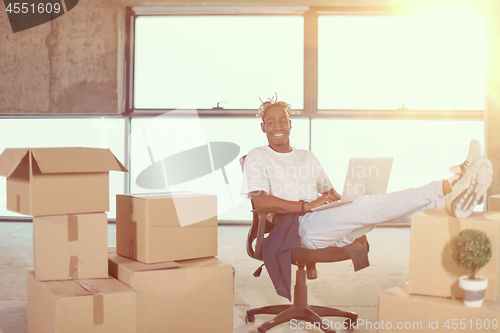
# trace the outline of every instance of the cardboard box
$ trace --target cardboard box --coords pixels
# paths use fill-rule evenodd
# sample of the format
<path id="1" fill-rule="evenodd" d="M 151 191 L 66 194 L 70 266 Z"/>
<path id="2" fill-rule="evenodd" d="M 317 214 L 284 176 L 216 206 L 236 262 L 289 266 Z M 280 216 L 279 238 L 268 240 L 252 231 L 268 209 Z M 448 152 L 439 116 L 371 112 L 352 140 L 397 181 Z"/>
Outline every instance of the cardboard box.
<path id="1" fill-rule="evenodd" d="M 33 217 L 33 251 L 34 267 L 37 280 L 41 281 L 73 279 L 108 278 L 107 248 L 108 244 L 108 222 L 106 213 L 97 213 L 93 214 L 61 215 L 52 216 Z"/>
<path id="2" fill-rule="evenodd" d="M 467 229 L 476 229 L 485 232 L 492 242 L 492 255 L 488 264 L 479 270 L 477 274 L 488 278 L 488 286 L 485 296 L 485 300 L 496 300 L 497 296 L 500 291 L 500 257 L 499 253 L 500 231 L 500 212 L 474 212 L 467 219 L 460 219 L 450 216 L 444 210 L 432 209 L 413 215 L 411 223 L 411 231 L 409 289 L 410 293 L 415 294 L 446 297 L 463 298 L 463 294 L 458 281 L 460 276 L 467 275 L 469 271 L 458 266 L 453 260 L 450 242 L 461 231 Z"/>
<path id="3" fill-rule="evenodd" d="M 213 256 L 217 256 L 217 197 L 212 195 L 182 192 L 180 193 L 142 194 L 132 195 L 117 195 L 117 210 L 116 222 L 117 254 L 146 263 L 155 263 Z"/>
<path id="4" fill-rule="evenodd" d="M 377 323 L 362 323 L 358 320 L 358 329 L 362 330 L 369 329 L 378 329 L 378 332 L 417 332 L 421 333 L 428 332 L 500 332 L 500 302 L 487 301 L 480 307 L 476 308 L 466 307 L 461 300 L 437 297 L 413 295 L 409 294 L 409 284 L 387 290 L 379 294 L 378 319 Z"/>
<path id="5" fill-rule="evenodd" d="M 112 170 L 128 172 L 126 168 L 119 162 L 109 149 L 85 148 L 33 148 L 5 149 L 0 156 L 0 176 L 7 176 L 7 209 L 18 213 L 35 216 L 103 212 L 109 210 L 109 177 L 108 172 Z"/>
<path id="6" fill-rule="evenodd" d="M 500 195 L 493 195 L 488 197 L 488 211 L 500 211 Z"/>
<path id="7" fill-rule="evenodd" d="M 111 275 L 128 285 L 137 292 L 137 331 L 142 333 L 157 332 L 169 333 L 190 332 L 219 333 L 232 333 L 234 271 L 231 265 L 225 264 L 215 257 L 154 264 L 145 264 L 122 257 L 116 254 L 109 254 L 109 270 Z"/>
<path id="8" fill-rule="evenodd" d="M 28 272 L 27 293 L 28 333 L 75 333 L 79 332 L 86 333 L 96 332 L 105 333 L 136 333 L 136 292 L 124 284 L 113 278 L 90 280 L 78 280 L 41 282 L 36 280 L 33 271 Z"/>

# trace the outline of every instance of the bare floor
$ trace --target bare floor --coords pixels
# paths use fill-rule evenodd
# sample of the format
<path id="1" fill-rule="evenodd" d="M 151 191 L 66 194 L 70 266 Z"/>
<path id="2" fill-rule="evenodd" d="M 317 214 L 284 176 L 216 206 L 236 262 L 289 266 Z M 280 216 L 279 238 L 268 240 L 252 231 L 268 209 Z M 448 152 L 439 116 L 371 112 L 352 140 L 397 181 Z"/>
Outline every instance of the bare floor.
<path id="1" fill-rule="evenodd" d="M 355 273 L 350 261 L 318 265 L 318 279 L 308 281 L 309 304 L 337 307 L 345 310 L 358 312 L 360 321 L 356 330 L 337 330 L 337 332 L 377 332 L 372 328 L 377 321 L 378 293 L 404 283 L 408 281 L 410 228 L 376 228 L 368 234 L 371 249 L 369 255 L 371 266 Z M 27 333 L 26 300 L 26 272 L 33 269 L 32 256 L 32 223 L 14 223 L 0 222 L 0 333 Z M 285 304 L 289 301 L 276 294 L 265 269 L 259 278 L 253 277 L 253 273 L 261 263 L 248 257 L 245 248 L 245 243 L 248 227 L 244 226 L 219 226 L 219 258 L 233 266 L 235 270 L 235 283 L 233 332 L 238 333 L 257 332 L 257 326 L 272 317 L 268 315 L 257 316 L 255 324 L 245 324 L 245 311 L 253 307 L 275 304 Z M 318 329 L 299 328 L 306 323 L 298 322 L 294 324 L 282 324 L 268 332 L 285 333 L 322 332 Z M 109 224 L 108 240 L 110 244 L 115 244 L 115 224 Z M 332 319 L 331 323 L 335 328 L 335 323 L 341 324 L 343 319 Z"/>

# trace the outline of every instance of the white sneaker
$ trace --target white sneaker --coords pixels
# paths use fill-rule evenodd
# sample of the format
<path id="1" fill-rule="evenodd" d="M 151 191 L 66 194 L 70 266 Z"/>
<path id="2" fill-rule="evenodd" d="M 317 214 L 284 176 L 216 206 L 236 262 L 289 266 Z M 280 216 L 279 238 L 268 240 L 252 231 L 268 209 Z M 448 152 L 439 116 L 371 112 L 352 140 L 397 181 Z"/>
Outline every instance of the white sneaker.
<path id="1" fill-rule="evenodd" d="M 462 176 L 468 166 L 480 157 L 483 156 L 483 153 L 481 145 L 477 139 L 473 139 L 470 143 L 469 151 L 466 160 L 462 164 L 454 166 L 449 169 L 454 174 L 449 180 L 452 187 L 458 179 Z M 481 195 L 477 203 L 478 205 L 482 204 L 484 196 L 487 193 L 484 191 L 483 195 Z"/>
<path id="2" fill-rule="evenodd" d="M 481 156 L 464 168 L 457 182 L 453 185 L 451 194 L 446 205 L 446 210 L 449 214 L 458 218 L 465 218 L 469 216 L 480 199 L 492 183 L 493 170 L 491 161 L 485 157 Z"/>
<path id="3" fill-rule="evenodd" d="M 482 148 L 478 140 L 474 139 L 470 143 L 469 151 L 466 159 L 462 164 L 454 166 L 449 169 L 452 173 L 457 174 L 462 174 L 468 166 L 480 157 L 484 155 L 483 154 Z"/>

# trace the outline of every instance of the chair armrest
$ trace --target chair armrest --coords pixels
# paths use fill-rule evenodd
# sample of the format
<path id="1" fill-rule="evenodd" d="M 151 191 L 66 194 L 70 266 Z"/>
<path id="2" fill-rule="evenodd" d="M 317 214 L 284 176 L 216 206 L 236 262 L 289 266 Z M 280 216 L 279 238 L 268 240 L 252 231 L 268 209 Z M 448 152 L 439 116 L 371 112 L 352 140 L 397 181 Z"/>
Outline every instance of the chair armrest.
<path id="1" fill-rule="evenodd" d="M 287 213 L 288 213 L 288 211 L 284 209 L 277 207 L 262 207 L 264 208 L 253 209 L 252 212 L 260 215 L 261 214 L 265 214 L 267 215 L 268 213 L 279 214 L 283 215 Z"/>
<path id="2" fill-rule="evenodd" d="M 247 242 L 247 252 L 249 256 L 262 261 L 262 246 L 266 230 L 267 216 L 269 213 L 278 214 L 285 214 L 288 212 L 286 210 L 281 208 L 275 207 L 265 207 L 252 210 L 253 213 L 258 215 L 259 217 L 258 221 L 254 221 L 250 230 Z M 253 248 L 253 241 L 256 240 L 255 248 Z"/>

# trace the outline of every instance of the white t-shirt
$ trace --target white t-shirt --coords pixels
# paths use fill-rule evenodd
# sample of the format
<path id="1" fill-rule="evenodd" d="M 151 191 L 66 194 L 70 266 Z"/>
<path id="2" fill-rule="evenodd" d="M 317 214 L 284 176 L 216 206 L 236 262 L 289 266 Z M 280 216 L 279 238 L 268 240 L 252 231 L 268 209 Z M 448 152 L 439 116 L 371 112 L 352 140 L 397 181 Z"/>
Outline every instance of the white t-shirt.
<path id="1" fill-rule="evenodd" d="M 296 201 L 302 200 L 310 202 L 318 198 L 320 194 L 333 188 L 331 183 L 319 162 L 311 151 L 294 148 L 288 153 L 277 153 L 268 146 L 255 148 L 248 153 L 244 165 L 243 180 L 241 192 L 242 197 L 250 198 L 249 193 L 255 191 L 262 191 L 285 200 Z"/>

